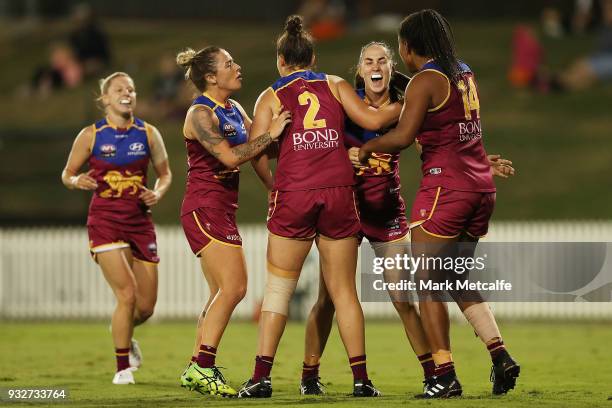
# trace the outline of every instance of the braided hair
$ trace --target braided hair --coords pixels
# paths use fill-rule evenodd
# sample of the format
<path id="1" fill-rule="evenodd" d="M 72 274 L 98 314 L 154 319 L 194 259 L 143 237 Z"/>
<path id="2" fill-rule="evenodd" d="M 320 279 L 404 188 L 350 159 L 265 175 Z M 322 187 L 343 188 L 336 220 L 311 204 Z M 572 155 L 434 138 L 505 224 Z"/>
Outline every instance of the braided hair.
<path id="1" fill-rule="evenodd" d="M 412 13 L 404 19 L 400 26 L 398 34 L 401 40 L 405 42 L 420 56 L 432 58 L 453 84 L 456 84 L 461 73 L 458 60 L 456 54 L 453 34 L 450 25 L 446 19 L 436 11 L 431 9 L 425 9 L 418 12 Z"/>

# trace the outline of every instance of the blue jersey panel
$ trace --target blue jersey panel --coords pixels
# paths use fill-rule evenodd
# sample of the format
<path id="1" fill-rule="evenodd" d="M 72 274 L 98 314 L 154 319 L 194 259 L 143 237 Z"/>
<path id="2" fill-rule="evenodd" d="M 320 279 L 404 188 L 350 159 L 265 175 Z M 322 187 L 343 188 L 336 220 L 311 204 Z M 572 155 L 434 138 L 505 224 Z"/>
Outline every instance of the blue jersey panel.
<path id="1" fill-rule="evenodd" d="M 231 101 L 224 105 L 222 105 L 204 93 L 193 100 L 192 106 L 198 104 L 207 106 L 212 109 L 219 121 L 219 129 L 222 136 L 228 141 L 231 146 L 242 144 L 247 142 L 248 138 L 242 115 L 240 111 Z"/>
<path id="2" fill-rule="evenodd" d="M 117 166 L 123 166 L 146 157 L 150 155 L 150 150 L 145 123 L 141 120 L 136 118 L 132 124 L 126 129 L 118 128 L 110 125 L 105 118 L 95 123 L 95 140 L 92 151 L 92 156 Z"/>

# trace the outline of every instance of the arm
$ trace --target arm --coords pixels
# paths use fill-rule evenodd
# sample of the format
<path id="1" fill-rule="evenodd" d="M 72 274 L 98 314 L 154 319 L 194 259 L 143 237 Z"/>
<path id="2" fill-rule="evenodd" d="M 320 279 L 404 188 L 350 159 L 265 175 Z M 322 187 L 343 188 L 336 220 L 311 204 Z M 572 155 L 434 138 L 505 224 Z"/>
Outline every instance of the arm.
<path id="1" fill-rule="evenodd" d="M 329 75 L 330 83 L 334 84 L 337 96 L 349 118 L 354 122 L 365 129 L 376 130 L 389 126 L 396 122 L 400 113 L 401 105 L 394 103 L 378 109 L 372 109 L 358 96 L 352 86 L 346 81 L 340 77 Z"/>
<path id="2" fill-rule="evenodd" d="M 162 137 L 158 129 L 153 126 L 146 124 L 150 138 L 149 142 L 153 167 L 157 175 L 157 179 L 153 190 L 143 187 L 142 192 L 139 197 L 146 205 L 150 207 L 158 203 L 162 196 L 166 193 L 170 186 L 172 181 L 172 174 L 169 165 L 168 157 Z"/>
<path id="3" fill-rule="evenodd" d="M 94 135 L 93 128 L 90 126 L 81 130 L 75 139 L 66 164 L 61 176 L 62 183 L 69 189 L 95 190 L 98 186 L 94 178 L 90 177 L 91 170 L 86 173 L 77 174 L 79 170 L 85 163 L 91 154 L 90 150 Z"/>
<path id="4" fill-rule="evenodd" d="M 188 133 L 201 143 L 208 152 L 224 164 L 227 168 L 234 168 L 254 157 L 262 151 L 277 137 L 281 134 L 286 124 L 290 122 L 290 112 L 284 112 L 272 122 L 269 129 L 265 132 L 243 144 L 232 147 L 229 144 L 221 135 L 218 128 L 218 120 L 209 108 L 203 107 L 196 107 L 190 113 L 190 129 L 188 129 Z"/>
<path id="5" fill-rule="evenodd" d="M 385 134 L 369 141 L 360 148 L 359 158 L 362 162 L 368 159 L 372 152 L 387 153 L 399 152 L 412 144 L 424 119 L 431 100 L 431 91 L 425 75 L 418 75 L 413 78 L 406 90 L 404 104 L 399 121 L 396 127 Z"/>
<path id="6" fill-rule="evenodd" d="M 252 127 L 252 134 L 256 134 L 269 126 L 274 115 L 274 109 L 278 110 L 280 107 L 278 100 L 274 97 L 272 89 L 268 88 L 259 97 L 256 102 L 254 110 L 254 119 Z M 269 164 L 269 155 L 267 150 L 252 158 L 251 163 L 255 172 L 262 182 L 267 190 L 271 191 L 273 187 L 273 176 Z"/>

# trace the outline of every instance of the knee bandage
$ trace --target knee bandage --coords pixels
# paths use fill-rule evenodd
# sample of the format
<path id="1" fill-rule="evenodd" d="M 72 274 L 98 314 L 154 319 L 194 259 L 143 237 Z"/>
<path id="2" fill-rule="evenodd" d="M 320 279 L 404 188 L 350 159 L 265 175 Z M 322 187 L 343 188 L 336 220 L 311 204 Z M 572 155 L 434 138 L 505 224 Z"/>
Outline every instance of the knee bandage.
<path id="1" fill-rule="evenodd" d="M 475 332 L 486 345 L 492 340 L 497 338 L 501 339 L 501 335 L 493 315 L 488 304 L 483 302 L 471 306 L 465 309 L 463 313 L 466 318 L 473 328 Z"/>
<path id="2" fill-rule="evenodd" d="M 288 316 L 289 303 L 297 285 L 300 271 L 292 271 L 284 270 L 275 266 L 268 262 L 268 273 L 263 303 L 261 311 L 278 313 L 285 316 Z"/>

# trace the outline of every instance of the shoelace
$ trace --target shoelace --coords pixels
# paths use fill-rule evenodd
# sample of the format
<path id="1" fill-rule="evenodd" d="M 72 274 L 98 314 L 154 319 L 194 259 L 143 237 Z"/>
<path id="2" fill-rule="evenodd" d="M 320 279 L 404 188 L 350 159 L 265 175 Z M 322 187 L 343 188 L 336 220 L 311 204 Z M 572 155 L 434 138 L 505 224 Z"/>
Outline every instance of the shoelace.
<path id="1" fill-rule="evenodd" d="M 224 367 L 220 367 L 214 366 L 210 369 L 212 370 L 215 377 L 220 380 L 224 383 L 226 384 L 227 382 L 225 378 L 221 372 L 220 369 L 227 369 Z"/>
<path id="2" fill-rule="evenodd" d="M 315 382 L 307 382 L 305 388 L 308 392 L 310 392 L 314 390 L 321 389 L 322 389 L 323 393 L 326 387 L 320 380 L 320 376 L 319 378 L 318 376 Z M 317 387 L 318 385 L 318 388 L 314 388 Z"/>

